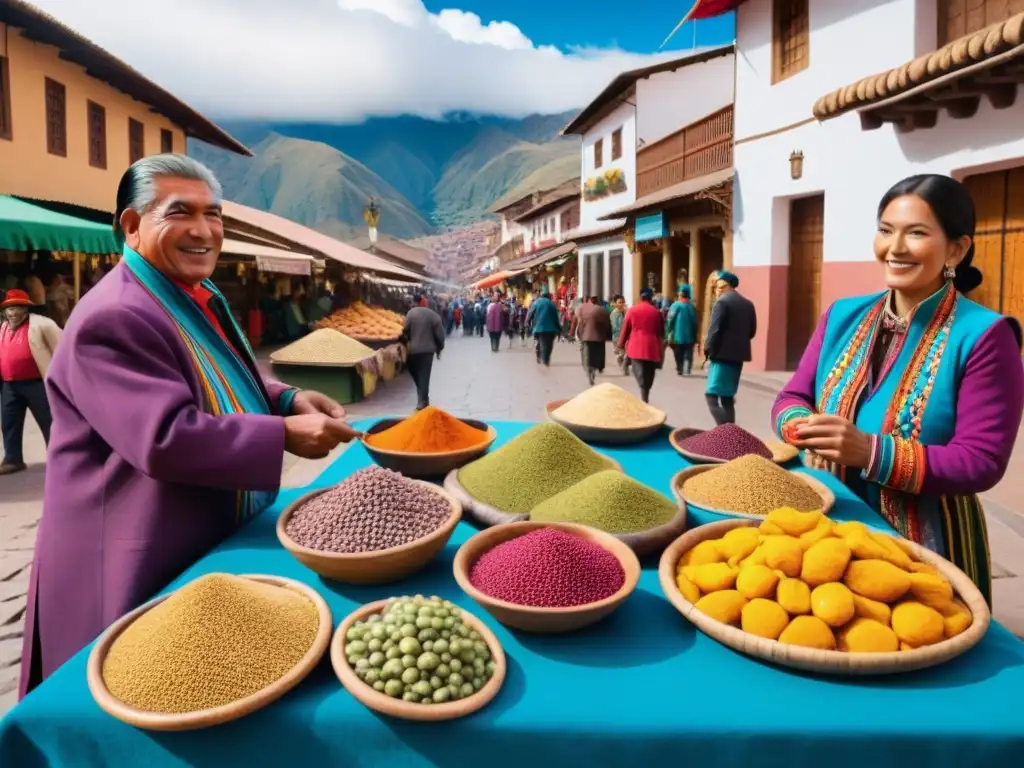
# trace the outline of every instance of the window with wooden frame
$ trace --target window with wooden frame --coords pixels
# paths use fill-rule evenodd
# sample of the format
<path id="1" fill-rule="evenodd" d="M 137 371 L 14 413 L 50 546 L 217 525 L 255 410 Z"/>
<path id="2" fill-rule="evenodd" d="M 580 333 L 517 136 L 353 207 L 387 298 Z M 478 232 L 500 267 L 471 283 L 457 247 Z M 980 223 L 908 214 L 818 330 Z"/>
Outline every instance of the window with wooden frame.
<path id="1" fill-rule="evenodd" d="M 174 136 L 173 131 L 166 129 L 161 129 L 161 153 L 174 153 Z"/>
<path id="2" fill-rule="evenodd" d="M 1007 19 L 1024 11 L 1024 0 L 938 0 L 938 46 L 942 46 L 966 35 L 970 35 L 981 30 L 990 25 Z"/>
<path id="3" fill-rule="evenodd" d="M 809 0 L 773 0 L 773 21 L 772 54 L 773 61 L 772 78 L 773 84 L 780 82 L 808 68 L 809 64 L 810 31 L 809 18 Z"/>
<path id="4" fill-rule="evenodd" d="M 0 55 L 0 139 L 12 140 L 13 136 L 9 64 L 8 58 Z M 4 26 L 0 24 L 0 32 Z"/>
<path id="5" fill-rule="evenodd" d="M 129 158 L 129 163 L 132 164 L 138 160 L 145 156 L 144 127 L 143 123 L 130 117 L 128 120 Z"/>
<path id="6" fill-rule="evenodd" d="M 594 145 L 594 165 L 595 169 L 603 167 L 603 138 L 597 140 Z"/>
<path id="7" fill-rule="evenodd" d="M 611 138 L 611 161 L 616 161 L 622 157 L 622 129 L 621 127 L 612 132 Z"/>
<path id="8" fill-rule="evenodd" d="M 47 153 L 63 157 L 67 157 L 67 126 L 66 103 L 66 89 L 64 85 L 49 78 L 45 78 L 46 131 L 47 135 Z"/>
<path id="9" fill-rule="evenodd" d="M 99 169 L 107 169 L 107 145 L 105 108 L 95 102 L 87 101 L 87 120 L 89 165 Z"/>

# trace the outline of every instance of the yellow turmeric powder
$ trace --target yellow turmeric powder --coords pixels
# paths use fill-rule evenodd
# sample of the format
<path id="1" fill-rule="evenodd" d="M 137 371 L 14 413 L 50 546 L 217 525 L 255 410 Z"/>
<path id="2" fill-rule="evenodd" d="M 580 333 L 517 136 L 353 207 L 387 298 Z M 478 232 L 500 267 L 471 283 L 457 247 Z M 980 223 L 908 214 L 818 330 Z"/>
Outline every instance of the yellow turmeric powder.
<path id="1" fill-rule="evenodd" d="M 384 450 L 414 453 L 436 453 L 468 449 L 484 443 L 487 439 L 488 433 L 470 426 L 442 410 L 433 406 L 428 406 L 406 419 L 391 427 L 378 433 L 365 435 L 364 441 L 371 446 Z"/>

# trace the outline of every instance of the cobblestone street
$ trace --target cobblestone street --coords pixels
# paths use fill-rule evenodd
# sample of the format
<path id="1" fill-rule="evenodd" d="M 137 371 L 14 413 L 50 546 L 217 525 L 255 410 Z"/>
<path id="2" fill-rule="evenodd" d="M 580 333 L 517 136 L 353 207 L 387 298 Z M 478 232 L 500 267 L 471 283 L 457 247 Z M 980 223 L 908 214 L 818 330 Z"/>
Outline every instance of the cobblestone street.
<path id="1" fill-rule="evenodd" d="M 452 336 L 440 363 L 435 363 L 431 391 L 432 403 L 456 414 L 486 420 L 541 420 L 548 401 L 572 396 L 586 385 L 577 347 L 558 343 L 550 370 L 536 366 L 531 345 L 522 346 L 517 339 L 509 350 L 505 340 L 500 354 L 490 353 L 486 339 Z M 45 451 L 39 430 L 31 419 L 26 431 L 28 471 L 0 480 L 0 715 L 15 703 L 27 585 L 36 529 L 42 505 Z M 1018 635 L 1024 634 L 1024 453 L 1019 444 L 1005 480 L 985 498 L 996 579 L 994 590 L 995 617 Z M 679 378 L 668 370 L 659 374 L 652 393 L 652 403 L 668 411 L 670 424 L 708 428 L 714 425 L 703 400 L 703 377 Z M 737 402 L 738 423 L 763 438 L 770 438 L 769 409 L 785 374 L 745 375 Z M 403 376 L 379 388 L 369 401 L 349 407 L 351 418 L 409 414 L 416 401 L 410 377 Z M 286 457 L 282 481 L 285 487 L 300 487 L 312 481 L 338 454 L 317 462 Z M 609 380 L 635 391 L 633 379 L 607 374 L 598 380 Z"/>

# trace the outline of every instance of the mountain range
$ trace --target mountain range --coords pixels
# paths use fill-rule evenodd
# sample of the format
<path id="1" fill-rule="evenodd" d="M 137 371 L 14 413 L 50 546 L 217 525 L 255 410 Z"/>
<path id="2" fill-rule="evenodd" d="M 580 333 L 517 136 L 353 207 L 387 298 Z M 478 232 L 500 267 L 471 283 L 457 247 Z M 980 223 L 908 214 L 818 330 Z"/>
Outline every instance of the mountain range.
<path id="1" fill-rule="evenodd" d="M 381 211 L 378 227 L 383 234 L 408 239 L 480 221 L 496 201 L 514 191 L 550 188 L 579 174 L 579 139 L 557 135 L 574 113 L 530 116 L 516 119 L 458 113 L 437 121 L 411 116 L 371 119 L 353 126 L 310 123 L 225 122 L 223 126 L 253 151 L 254 157 L 246 158 L 191 141 L 188 152 L 214 169 L 223 186 L 226 197 L 244 205 L 267 210 L 342 239 L 366 230 L 362 212 L 371 195 L 379 200 Z"/>

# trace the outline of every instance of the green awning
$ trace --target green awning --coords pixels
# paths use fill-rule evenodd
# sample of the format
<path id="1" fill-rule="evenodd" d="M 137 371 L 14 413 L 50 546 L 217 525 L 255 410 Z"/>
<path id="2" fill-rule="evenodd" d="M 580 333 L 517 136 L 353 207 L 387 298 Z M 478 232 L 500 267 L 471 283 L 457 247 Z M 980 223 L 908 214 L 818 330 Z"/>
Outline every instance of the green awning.
<path id="1" fill-rule="evenodd" d="M 119 252 L 111 227 L 47 209 L 10 196 L 0 195 L 0 249 L 19 251 L 38 251 L 43 250 L 101 255 Z"/>
<path id="2" fill-rule="evenodd" d="M 545 264 L 546 267 L 552 267 L 552 268 L 561 266 L 574 257 L 574 254 L 570 253 L 570 254 L 546 263 Z"/>

